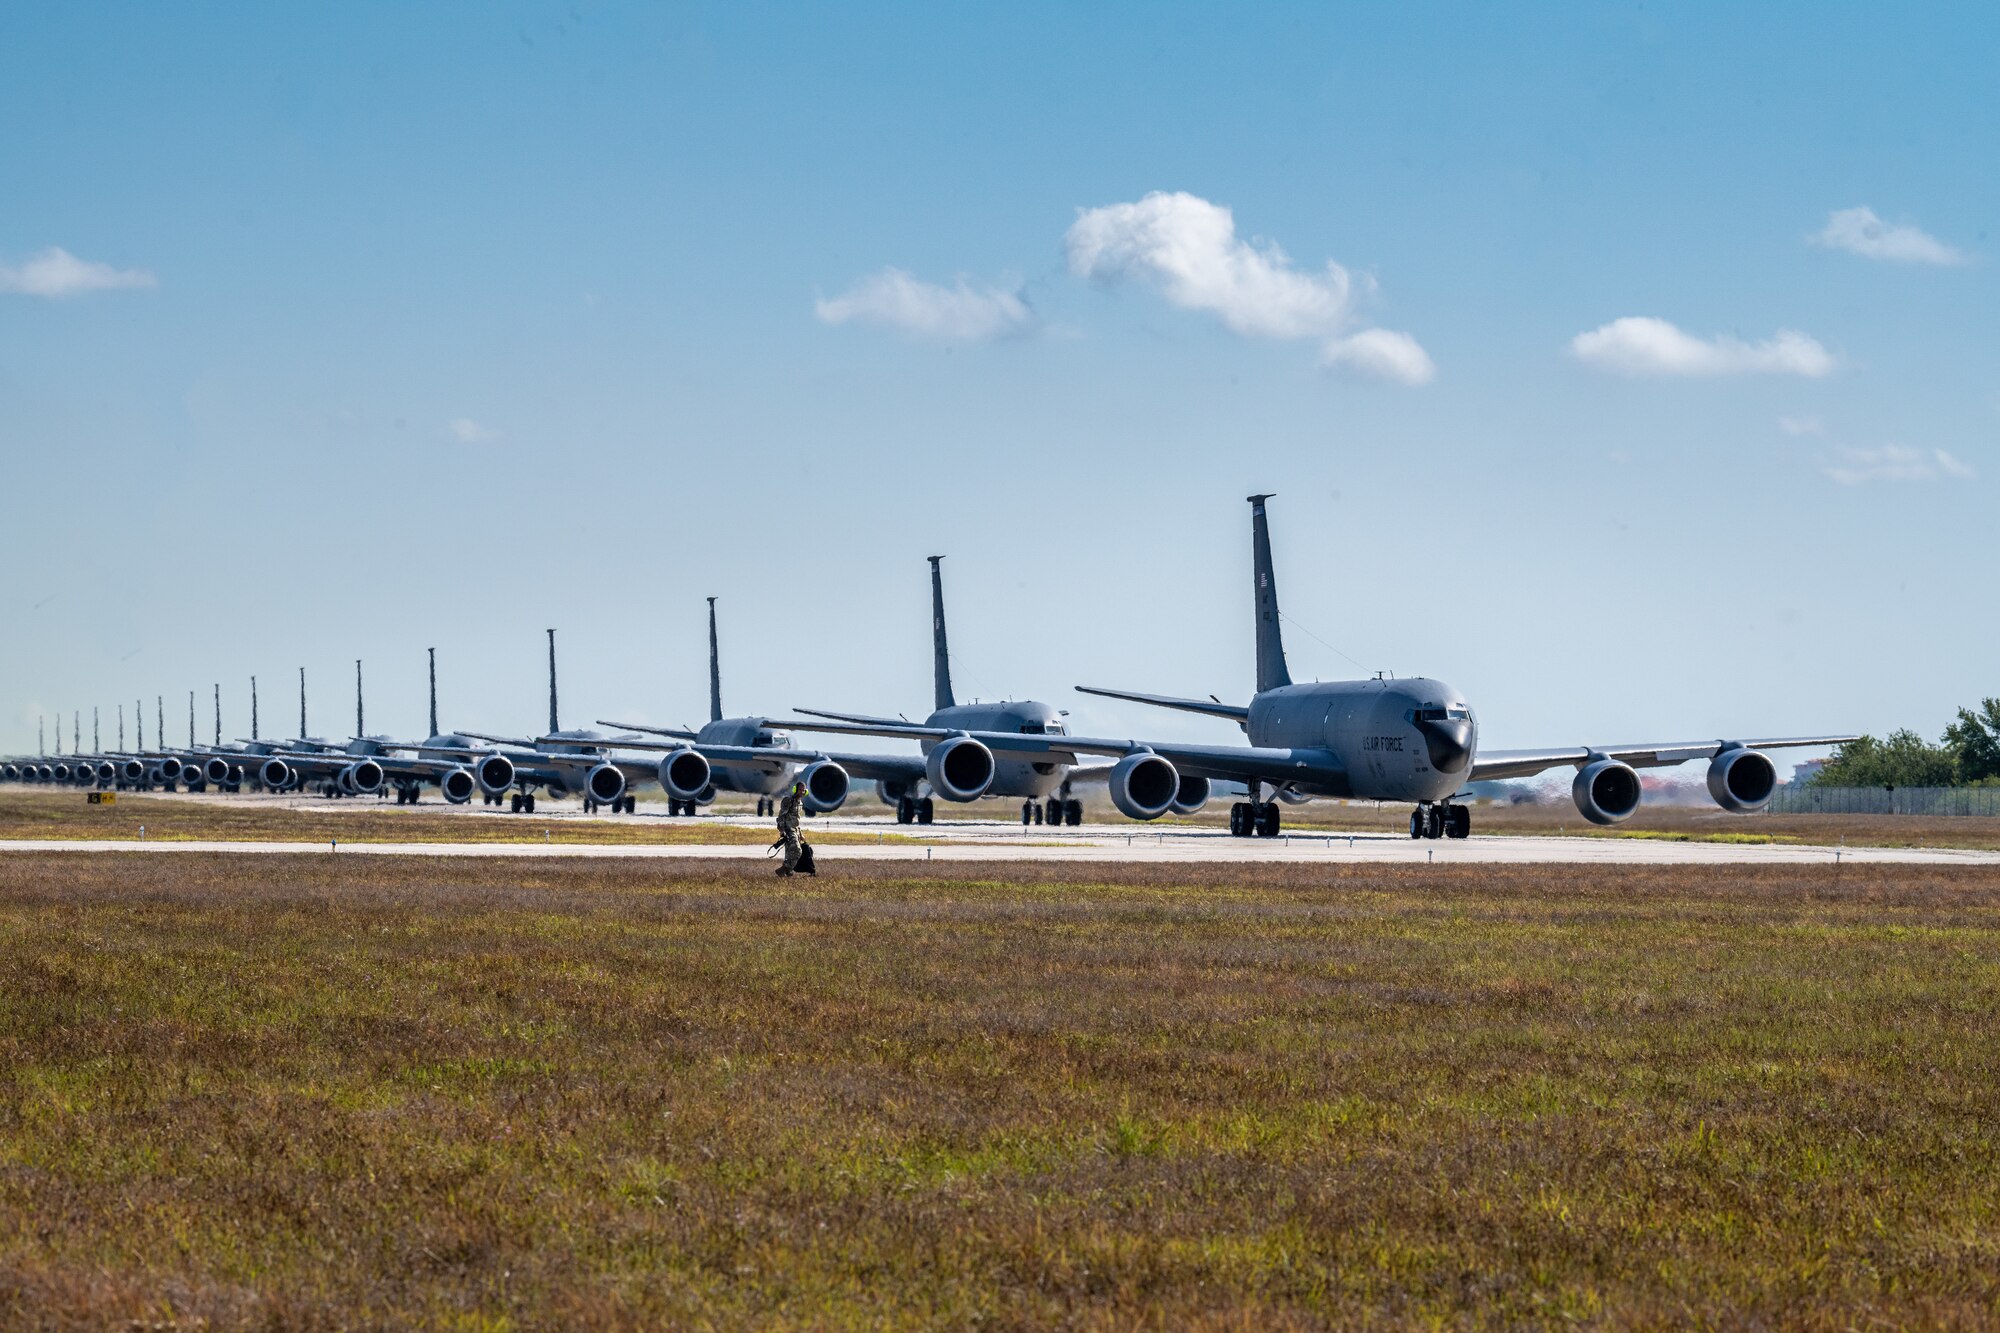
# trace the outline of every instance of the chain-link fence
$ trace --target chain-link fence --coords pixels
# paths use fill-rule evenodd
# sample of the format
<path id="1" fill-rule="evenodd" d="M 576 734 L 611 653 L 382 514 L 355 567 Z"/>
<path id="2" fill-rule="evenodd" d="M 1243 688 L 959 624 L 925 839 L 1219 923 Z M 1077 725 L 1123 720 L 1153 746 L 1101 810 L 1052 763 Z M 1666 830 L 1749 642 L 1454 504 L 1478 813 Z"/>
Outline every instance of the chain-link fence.
<path id="1" fill-rule="evenodd" d="M 2000 816 L 2000 787 L 1830 787 L 1811 785 L 1780 787 L 1767 808 L 1770 813 L 1783 814 L 1815 813 L 1848 814 L 1972 816 Z"/>

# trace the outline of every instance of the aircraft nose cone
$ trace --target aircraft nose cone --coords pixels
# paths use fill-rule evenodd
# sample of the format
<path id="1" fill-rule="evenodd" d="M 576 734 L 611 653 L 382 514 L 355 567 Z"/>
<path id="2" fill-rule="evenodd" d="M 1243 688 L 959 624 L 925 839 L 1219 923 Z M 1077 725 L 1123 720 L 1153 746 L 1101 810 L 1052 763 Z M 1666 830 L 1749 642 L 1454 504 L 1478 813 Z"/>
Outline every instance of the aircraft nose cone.
<path id="1" fill-rule="evenodd" d="M 1466 718 L 1444 720 L 1427 720 L 1417 723 L 1424 736 L 1431 763 L 1436 770 L 1447 774 L 1456 773 L 1465 767 L 1471 754 L 1471 723 Z"/>

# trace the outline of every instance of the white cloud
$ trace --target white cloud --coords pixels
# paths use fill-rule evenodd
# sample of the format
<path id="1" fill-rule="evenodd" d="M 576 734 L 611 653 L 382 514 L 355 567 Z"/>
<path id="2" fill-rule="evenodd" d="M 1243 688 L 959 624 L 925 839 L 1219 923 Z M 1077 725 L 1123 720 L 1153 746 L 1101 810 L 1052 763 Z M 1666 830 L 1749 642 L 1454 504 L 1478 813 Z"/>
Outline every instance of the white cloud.
<path id="1" fill-rule="evenodd" d="M 996 287 L 976 290 L 961 277 L 953 288 L 927 282 L 892 266 L 863 279 L 843 295 L 815 301 L 815 314 L 825 323 L 837 325 L 852 321 L 894 328 L 917 337 L 948 341 L 978 341 L 1027 332 L 1035 326 L 1036 316 L 1018 292 Z"/>
<path id="2" fill-rule="evenodd" d="M 1824 432 L 1823 422 L 1817 416 L 1781 416 L 1778 420 L 1779 429 L 1785 434 L 1791 436 L 1819 435 Z"/>
<path id="3" fill-rule="evenodd" d="M 63 298 L 96 291 L 130 288 L 151 288 L 157 285 L 153 273 L 137 269 L 117 269 L 103 262 L 81 260 L 60 247 L 51 247 L 36 254 L 17 267 L 0 264 L 0 292 L 52 298 Z"/>
<path id="4" fill-rule="evenodd" d="M 1714 376 L 1756 373 L 1822 377 L 1835 369 L 1834 359 L 1818 341 L 1798 331 L 1782 330 L 1766 341 L 1751 343 L 1723 334 L 1707 340 L 1688 334 L 1666 320 L 1650 317 L 1624 317 L 1574 337 L 1569 348 L 1574 357 L 1598 368 L 1634 376 Z"/>
<path id="5" fill-rule="evenodd" d="M 462 417 L 453 420 L 447 424 L 448 433 L 459 443 L 472 444 L 490 442 L 499 438 L 497 432 L 478 423 L 471 419 Z"/>
<path id="6" fill-rule="evenodd" d="M 1077 276 L 1112 280 L 1133 275 L 1156 284 L 1167 299 L 1179 307 L 1210 312 L 1236 333 L 1283 338 L 1332 335 L 1347 320 L 1353 282 L 1347 270 L 1330 260 L 1319 272 L 1299 270 L 1275 243 L 1246 241 L 1237 237 L 1231 210 L 1187 193 L 1154 192 L 1137 201 L 1081 210 L 1066 235 L 1069 268 Z"/>
<path id="7" fill-rule="evenodd" d="M 1840 250 L 1871 259 L 1900 263 L 1952 266 L 1968 263 L 1968 256 L 1911 224 L 1887 224 L 1866 206 L 1832 211 L 1825 227 L 1807 238 L 1813 245 Z"/>
<path id="8" fill-rule="evenodd" d="M 1352 335 L 1331 340 L 1324 346 L 1321 363 L 1329 368 L 1358 376 L 1416 386 L 1429 383 L 1435 376 L 1435 364 L 1421 345 L 1408 334 L 1382 329 L 1368 329 Z"/>
<path id="9" fill-rule="evenodd" d="M 1879 448 L 1839 448 L 1822 470 L 1838 484 L 1851 486 L 1880 481 L 1924 481 L 1943 477 L 1964 480 L 1975 476 L 1974 468 L 1941 449 L 1925 450 L 1903 445 L 1887 445 Z"/>

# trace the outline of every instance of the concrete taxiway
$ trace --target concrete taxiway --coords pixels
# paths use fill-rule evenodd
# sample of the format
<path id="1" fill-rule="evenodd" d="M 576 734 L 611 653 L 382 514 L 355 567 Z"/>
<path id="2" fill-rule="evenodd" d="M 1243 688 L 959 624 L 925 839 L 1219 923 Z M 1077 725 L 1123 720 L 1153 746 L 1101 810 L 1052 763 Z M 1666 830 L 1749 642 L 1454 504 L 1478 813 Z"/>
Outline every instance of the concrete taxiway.
<path id="1" fill-rule="evenodd" d="M 1098 824 L 1057 830 L 974 820 L 911 828 L 864 817 L 815 820 L 807 835 L 841 833 L 843 840 L 814 843 L 820 860 L 1121 863 L 1314 863 L 1701 865 L 1877 864 L 2000 865 L 2000 851 L 1765 844 L 1620 837 L 1477 836 L 1464 840 L 1414 840 L 1394 835 L 1295 833 L 1275 839 L 1239 839 L 1220 829 L 1184 826 L 1167 829 Z M 646 845 L 593 843 L 585 821 L 536 819 L 545 841 L 485 842 L 102 840 L 13 840 L 0 842 L 0 852 L 100 852 L 387 855 L 467 857 L 593 857 L 763 861 L 771 854 L 761 843 L 673 843 Z M 702 824 L 768 829 L 768 821 L 744 817 L 707 818 Z"/>

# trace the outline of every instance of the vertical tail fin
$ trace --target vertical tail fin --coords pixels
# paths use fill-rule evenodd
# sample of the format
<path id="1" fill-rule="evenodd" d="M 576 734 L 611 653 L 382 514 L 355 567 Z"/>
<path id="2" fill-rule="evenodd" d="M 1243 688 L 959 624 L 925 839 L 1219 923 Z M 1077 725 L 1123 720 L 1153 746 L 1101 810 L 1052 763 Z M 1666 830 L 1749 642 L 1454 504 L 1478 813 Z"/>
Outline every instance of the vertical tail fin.
<path id="1" fill-rule="evenodd" d="M 167 748 L 165 744 L 163 696 L 156 696 L 156 745 L 163 750 Z M 59 718 L 58 720 L 58 736 L 59 734 Z"/>
<path id="2" fill-rule="evenodd" d="M 434 737 L 439 735 L 435 657 L 435 647 L 427 649 L 429 661 L 429 735 Z"/>
<path id="3" fill-rule="evenodd" d="M 944 612 L 941 576 L 941 556 L 930 556 L 931 573 L 934 650 L 934 680 L 935 708 L 941 710 L 953 707 L 955 702 L 950 679 L 949 655 Z"/>
<path id="4" fill-rule="evenodd" d="M 356 659 L 356 713 L 355 736 L 359 737 L 365 735 L 365 722 L 363 702 L 362 660 Z"/>
<path id="5" fill-rule="evenodd" d="M 221 729 L 219 686 L 219 682 L 214 684 L 214 745 L 219 748 L 221 744 Z"/>
<path id="6" fill-rule="evenodd" d="M 258 729 L 258 707 L 256 679 L 253 675 L 250 679 L 252 711 L 251 724 L 251 738 L 253 742 L 259 740 Z M 121 747 L 122 745 L 122 714 L 121 716 Z"/>
<path id="7" fill-rule="evenodd" d="M 1256 689 L 1261 692 L 1291 684 L 1283 648 L 1278 602 L 1265 506 L 1270 494 L 1248 496 L 1253 512 L 1253 555 L 1256 622 Z"/>
<path id="8" fill-rule="evenodd" d="M 193 749 L 196 745 L 196 698 L 195 691 L 190 690 L 189 719 L 189 735 L 188 748 Z"/>
<path id="9" fill-rule="evenodd" d="M 716 598 L 711 596 L 707 598 L 708 606 L 709 652 L 709 721 L 720 721 L 723 715 L 722 709 L 719 664 L 719 649 L 716 616 Z"/>
<path id="10" fill-rule="evenodd" d="M 306 700 L 306 677 L 305 670 L 302 666 L 299 671 L 300 683 L 300 705 L 299 736 L 302 740 L 308 736 L 307 723 Z"/>
<path id="11" fill-rule="evenodd" d="M 553 734 L 560 730 L 559 723 L 554 628 L 549 628 L 546 632 L 548 636 L 549 652 L 549 717 L 548 726 L 549 734 Z"/>

